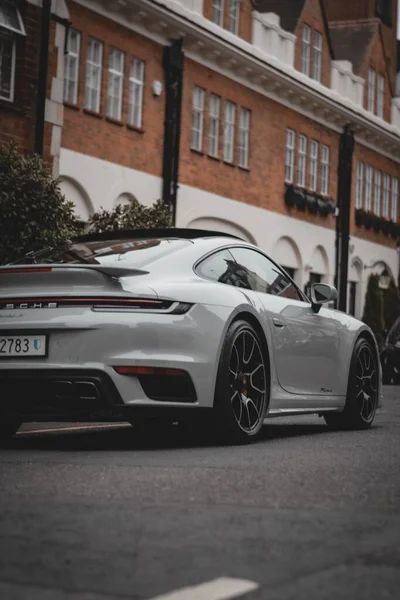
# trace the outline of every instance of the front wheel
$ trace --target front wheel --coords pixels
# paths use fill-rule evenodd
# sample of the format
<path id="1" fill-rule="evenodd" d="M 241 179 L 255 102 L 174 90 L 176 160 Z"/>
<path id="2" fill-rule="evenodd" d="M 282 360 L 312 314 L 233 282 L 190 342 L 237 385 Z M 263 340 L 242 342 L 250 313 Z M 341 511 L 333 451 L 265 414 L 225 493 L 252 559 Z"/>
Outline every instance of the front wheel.
<path id="1" fill-rule="evenodd" d="M 265 417 L 269 399 L 269 373 L 267 361 L 259 335 L 253 327 L 245 321 L 236 321 L 228 328 L 222 351 L 218 371 L 215 394 L 214 405 L 217 435 L 225 441 L 233 443 L 246 443 L 257 439 L 261 431 Z"/>
<path id="2" fill-rule="evenodd" d="M 342 413 L 336 414 L 329 414 L 323 415 L 328 426 L 334 429 L 347 429 L 362 430 L 370 427 L 374 419 L 378 403 L 379 386 L 378 385 L 378 365 L 376 355 L 370 343 L 365 339 L 361 338 L 357 342 L 354 349 L 351 362 L 347 395 L 345 407 Z"/>

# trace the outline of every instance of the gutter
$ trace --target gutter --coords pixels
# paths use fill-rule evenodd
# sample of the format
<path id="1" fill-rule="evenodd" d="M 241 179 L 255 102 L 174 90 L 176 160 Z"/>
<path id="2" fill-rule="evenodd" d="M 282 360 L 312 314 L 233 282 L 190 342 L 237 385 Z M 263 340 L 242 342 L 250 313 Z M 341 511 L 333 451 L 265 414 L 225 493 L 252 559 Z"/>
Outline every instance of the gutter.
<path id="1" fill-rule="evenodd" d="M 34 152 L 43 157 L 44 134 L 45 122 L 45 110 L 47 86 L 48 65 L 49 47 L 50 31 L 51 9 L 51 0 L 43 0 L 42 10 L 41 27 L 40 53 L 39 58 L 39 66 L 38 85 L 36 115 L 36 121 L 34 143 Z"/>

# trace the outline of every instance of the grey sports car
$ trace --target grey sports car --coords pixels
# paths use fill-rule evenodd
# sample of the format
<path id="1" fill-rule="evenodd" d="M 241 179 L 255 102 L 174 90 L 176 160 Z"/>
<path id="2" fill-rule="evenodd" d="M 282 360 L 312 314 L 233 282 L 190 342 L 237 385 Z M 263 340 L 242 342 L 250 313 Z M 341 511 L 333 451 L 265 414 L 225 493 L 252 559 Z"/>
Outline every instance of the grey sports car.
<path id="1" fill-rule="evenodd" d="M 24 421 L 124 419 L 142 425 L 163 421 L 187 420 L 200 423 L 234 444 L 256 439 L 266 418 L 318 413 L 331 428 L 366 429 L 373 421 L 381 392 L 381 372 L 377 345 L 372 332 L 364 323 L 323 305 L 336 300 L 337 290 L 326 284 L 313 284 L 310 301 L 273 259 L 248 242 L 219 232 L 174 229 L 145 231 L 120 231 L 82 236 L 58 250 L 47 248 L 27 255 L 16 263 L 0 268 L 0 379 L 2 394 L 1 438 L 12 436 Z"/>

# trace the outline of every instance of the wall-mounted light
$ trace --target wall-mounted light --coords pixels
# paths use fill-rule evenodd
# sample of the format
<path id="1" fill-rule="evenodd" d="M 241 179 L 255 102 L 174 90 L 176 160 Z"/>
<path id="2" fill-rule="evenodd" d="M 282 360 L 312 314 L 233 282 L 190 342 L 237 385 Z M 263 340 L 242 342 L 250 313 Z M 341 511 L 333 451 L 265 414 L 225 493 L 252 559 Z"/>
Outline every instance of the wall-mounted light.
<path id="1" fill-rule="evenodd" d="M 157 80 L 153 82 L 152 87 L 153 95 L 157 97 L 159 97 L 162 93 L 163 89 L 163 85 L 162 84 L 160 81 Z"/>

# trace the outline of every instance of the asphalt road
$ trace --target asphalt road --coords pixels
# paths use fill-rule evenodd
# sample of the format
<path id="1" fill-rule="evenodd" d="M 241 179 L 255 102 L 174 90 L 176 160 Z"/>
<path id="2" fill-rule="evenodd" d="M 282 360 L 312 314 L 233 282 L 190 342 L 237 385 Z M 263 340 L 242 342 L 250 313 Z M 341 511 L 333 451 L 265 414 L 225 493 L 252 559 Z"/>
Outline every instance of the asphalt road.
<path id="1" fill-rule="evenodd" d="M 231 598 L 278 600 L 399 599 L 400 595 L 400 388 L 389 387 L 385 389 L 385 401 L 370 431 L 329 433 L 321 419 L 310 417 L 272 421 L 260 443 L 245 447 L 217 447 L 199 443 L 174 433 L 163 439 L 138 440 L 131 427 L 51 431 L 54 425 L 46 425 L 47 432 L 31 433 L 44 427 L 35 423 L 0 452 L 0 599 L 81 600 L 129 599 L 216 600 Z"/>

